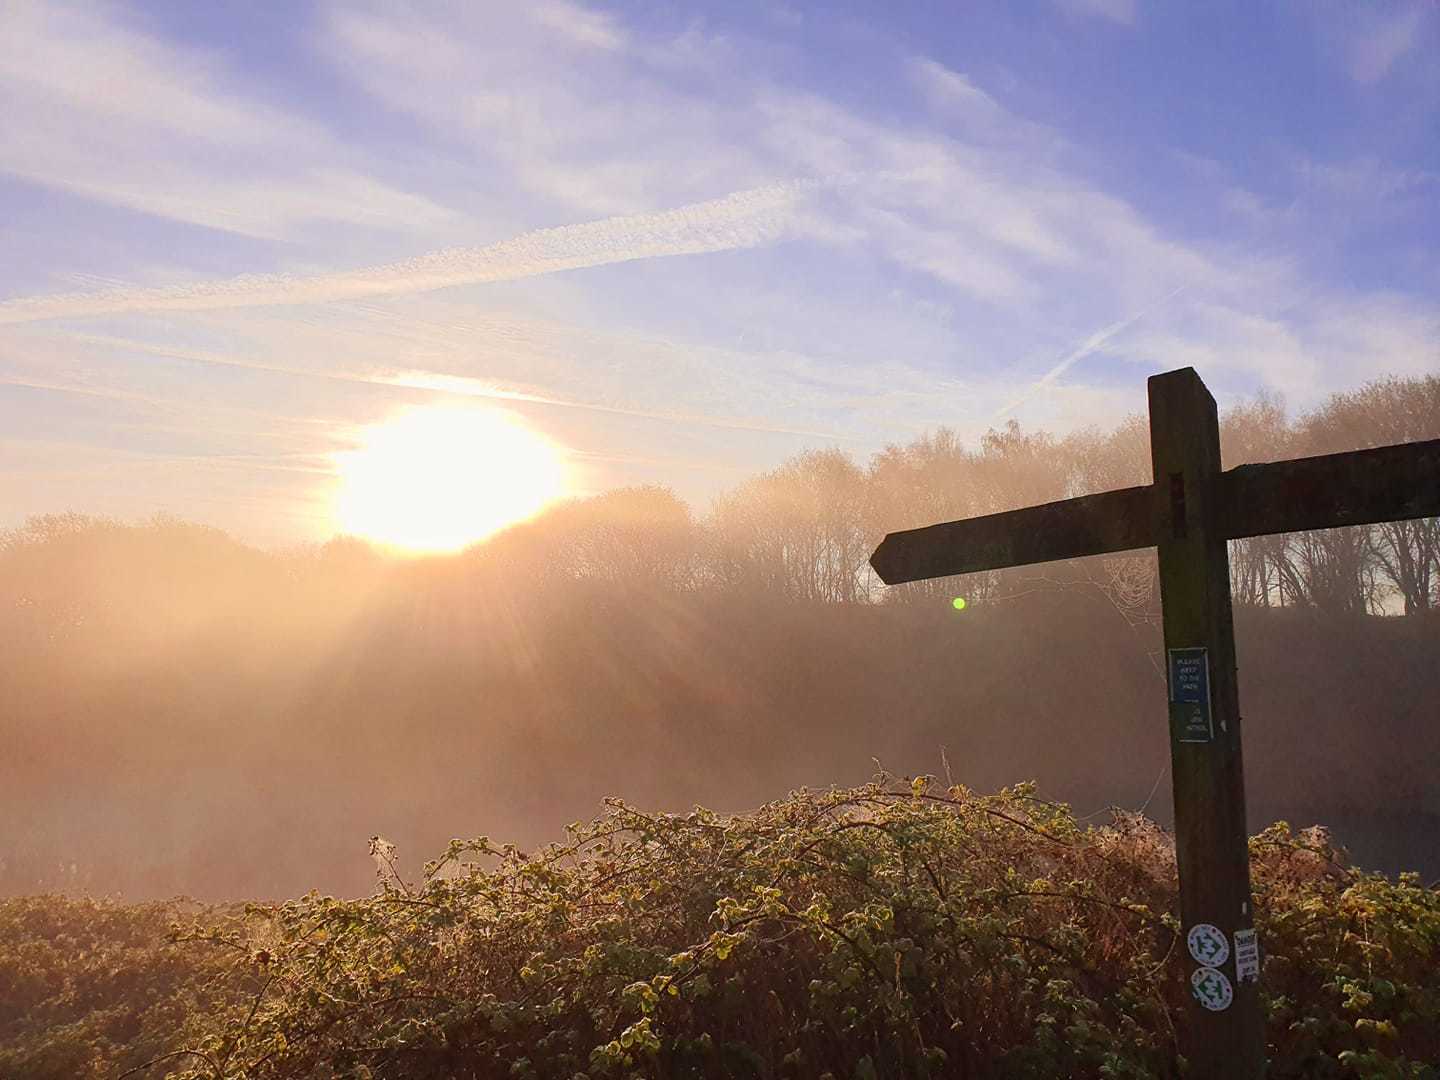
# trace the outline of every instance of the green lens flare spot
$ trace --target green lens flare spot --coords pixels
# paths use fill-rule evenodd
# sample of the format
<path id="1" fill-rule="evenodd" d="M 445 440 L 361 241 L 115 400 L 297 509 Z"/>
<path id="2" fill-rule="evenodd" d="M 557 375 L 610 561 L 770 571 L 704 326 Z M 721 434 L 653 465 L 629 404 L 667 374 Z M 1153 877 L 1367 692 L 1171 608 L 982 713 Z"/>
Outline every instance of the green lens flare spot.
<path id="1" fill-rule="evenodd" d="M 955 597 L 952 601 L 952 606 L 956 611 L 963 610 L 967 607 L 967 600 L 963 597 Z"/>

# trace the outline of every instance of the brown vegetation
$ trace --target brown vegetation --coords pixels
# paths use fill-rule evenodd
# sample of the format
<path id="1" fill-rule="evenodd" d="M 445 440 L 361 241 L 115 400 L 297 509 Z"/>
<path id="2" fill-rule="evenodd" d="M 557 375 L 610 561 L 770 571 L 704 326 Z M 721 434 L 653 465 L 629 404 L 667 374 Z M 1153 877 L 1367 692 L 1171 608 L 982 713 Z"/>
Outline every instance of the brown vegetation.
<path id="1" fill-rule="evenodd" d="M 39 1080 L 175 1076 L 179 1080 L 322 1080 L 329 1077 L 454 1078 L 881 1078 L 946 1077 L 1178 1080 L 1190 967 L 1175 911 L 1175 856 L 1168 836 L 1134 814 L 1091 827 L 1022 786 L 989 797 L 920 777 L 791 796 L 741 815 L 645 813 L 615 799 L 601 818 L 569 827 L 565 841 L 528 854 L 483 838 L 453 841 L 414 883 L 395 873 L 388 844 L 375 840 L 380 886 L 359 900 L 319 896 L 200 913 L 167 936 L 164 909 L 37 898 L 0 902 L 0 1075 Z M 1405 874 L 1398 881 L 1343 866 L 1322 832 L 1274 827 L 1251 839 L 1269 1073 L 1276 1080 L 1359 1077 L 1429 1078 L 1440 1047 L 1440 893 Z"/>

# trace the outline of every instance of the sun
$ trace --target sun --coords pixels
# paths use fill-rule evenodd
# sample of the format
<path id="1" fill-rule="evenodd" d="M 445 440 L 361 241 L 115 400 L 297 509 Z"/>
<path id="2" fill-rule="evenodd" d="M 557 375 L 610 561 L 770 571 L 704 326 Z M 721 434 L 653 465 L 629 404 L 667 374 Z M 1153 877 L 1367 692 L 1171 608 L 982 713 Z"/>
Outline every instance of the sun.
<path id="1" fill-rule="evenodd" d="M 570 483 L 565 455 L 558 446 L 523 424 L 516 416 L 498 408 L 445 406 L 413 409 L 363 431 L 357 448 L 334 455 L 340 479 L 333 514 L 342 531 L 379 543 L 417 552 L 455 551 L 533 515 L 569 493 Z"/>

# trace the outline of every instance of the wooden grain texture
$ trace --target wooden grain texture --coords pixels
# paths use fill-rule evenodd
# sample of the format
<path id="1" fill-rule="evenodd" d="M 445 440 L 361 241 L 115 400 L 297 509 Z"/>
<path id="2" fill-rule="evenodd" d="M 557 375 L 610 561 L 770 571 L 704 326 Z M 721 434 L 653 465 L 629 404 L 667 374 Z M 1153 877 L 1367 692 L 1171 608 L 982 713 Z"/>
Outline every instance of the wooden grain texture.
<path id="1" fill-rule="evenodd" d="M 1440 516 L 1440 439 L 1336 454 L 1239 467 L 1222 474 L 1219 512 L 1221 530 L 1228 539 L 1427 517 Z"/>
<path id="2" fill-rule="evenodd" d="M 1075 498 L 1028 508 L 888 534 L 869 560 L 883 582 L 894 584 L 936 577 L 1148 547 L 1154 543 L 1155 513 L 1152 487 L 1148 485 Z"/>
<path id="3" fill-rule="evenodd" d="M 1253 928 L 1239 705 L 1226 538 L 1220 526 L 1221 482 L 1218 420 L 1214 401 L 1192 368 L 1154 376 L 1148 382 L 1152 462 L 1156 487 L 1168 494 L 1157 537 L 1165 649 L 1207 649 L 1213 737 L 1201 742 L 1181 741 L 1172 729 L 1172 775 L 1182 934 L 1201 923 L 1218 927 L 1231 945 L 1229 958 L 1219 968 L 1234 989 L 1229 1008 L 1213 1012 L 1191 998 L 1183 1050 L 1190 1064 L 1189 1077 L 1206 1080 L 1259 1080 L 1265 1069 L 1263 1020 L 1256 981 L 1237 982 L 1234 959 L 1234 933 Z M 1200 967 L 1186 952 L 1186 979 Z"/>
<path id="4" fill-rule="evenodd" d="M 890 584 L 1137 549 L 1158 543 L 1158 524 L 1168 512 L 1170 493 L 1168 482 L 1128 488 L 979 517 L 890 533 L 869 560 L 883 583 Z M 1440 439 L 1350 452 L 1239 467 L 1219 475 L 1217 499 L 1218 531 L 1226 539 L 1427 517 L 1440 516 Z"/>

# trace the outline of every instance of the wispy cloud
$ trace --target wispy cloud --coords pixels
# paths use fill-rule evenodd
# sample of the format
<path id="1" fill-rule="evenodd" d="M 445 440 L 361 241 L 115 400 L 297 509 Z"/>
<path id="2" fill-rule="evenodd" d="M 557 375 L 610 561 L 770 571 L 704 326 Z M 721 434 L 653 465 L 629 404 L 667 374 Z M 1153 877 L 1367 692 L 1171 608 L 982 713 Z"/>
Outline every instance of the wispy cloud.
<path id="1" fill-rule="evenodd" d="M 976 80 L 925 57 L 901 58 L 900 73 L 931 107 L 940 123 L 897 122 L 787 84 L 770 72 L 747 66 L 737 44 L 698 37 L 627 40 L 627 48 L 647 56 L 645 64 L 627 64 L 621 56 L 538 46 L 534 13 L 345 6 L 332 9 L 322 46 L 332 63 L 386 106 L 411 116 L 450 144 L 508 171 L 525 189 L 575 209 L 674 204 L 736 176 L 761 185 L 775 176 L 856 177 L 824 204 L 806 208 L 805 237 L 852 253 L 878 254 L 990 305 L 1006 307 L 1032 302 L 1051 288 L 1056 268 L 1104 266 L 1122 311 L 1154 294 L 1157 273 L 1168 285 L 1209 278 L 1202 254 L 1162 238 L 1131 206 L 1094 188 L 1075 164 L 1083 157 L 1059 133 L 1019 116 Z M 658 77 L 658 58 L 672 52 L 689 60 L 683 87 Z M 1087 269 L 1088 293 L 1103 284 Z"/>
<path id="2" fill-rule="evenodd" d="M 624 48 L 626 37 L 613 16 L 586 8 L 564 0 L 545 0 L 530 5 L 532 16 L 538 24 L 575 42 L 588 47 L 610 51 Z"/>
<path id="3" fill-rule="evenodd" d="M 1364 8 L 1357 24 L 1352 24 L 1346 51 L 1350 73 L 1357 82 L 1364 84 L 1374 83 L 1384 78 L 1402 58 L 1409 54 L 1421 41 L 1428 20 L 1434 13 L 1434 5 L 1415 2 L 1401 6 L 1396 10 L 1385 12 L 1378 5 L 1372 10 Z"/>
<path id="4" fill-rule="evenodd" d="M 404 372 L 393 376 L 372 380 L 383 385 L 429 391 L 449 395 L 519 402 L 663 421 L 676 424 L 799 436 L 815 439 L 847 441 L 856 437 L 836 432 L 778 425 L 755 419 L 709 415 L 666 410 L 649 410 L 563 399 L 503 389 L 484 380 L 430 372 Z"/>
<path id="5" fill-rule="evenodd" d="M 660 421 L 692 427 L 697 426 L 844 441 L 855 437 L 840 432 L 779 424 L 756 418 L 676 410 L 650 409 L 566 398 L 510 388 L 486 379 L 435 371 L 407 370 L 392 372 L 352 370 L 335 367 L 297 367 L 211 351 L 98 335 L 70 334 L 64 340 L 79 347 L 92 346 L 123 353 L 136 353 L 201 364 L 297 378 L 326 380 L 446 396 L 535 405 Z M 161 404 L 160 399 L 109 387 L 0 373 L 0 383 L 4 384 L 148 404 Z"/>
<path id="6" fill-rule="evenodd" d="M 992 96 L 976 85 L 971 78 L 928 57 L 914 57 L 907 64 L 907 73 L 911 80 L 929 100 L 933 106 L 946 110 L 952 110 L 988 126 L 1003 123 L 1013 118 Z"/>
<path id="7" fill-rule="evenodd" d="M 431 230 L 455 223 L 456 213 L 423 196 L 399 190 L 368 173 L 361 154 L 341 144 L 316 123 L 254 100 L 243 92 L 242 79 L 217 64 L 128 26 L 113 8 L 100 4 L 41 3 L 13 0 L 4 4 L 0 57 L 0 173 L 151 215 L 266 239 L 287 239 L 306 226 L 321 222 L 382 229 Z"/>
<path id="8" fill-rule="evenodd" d="M 1100 17 L 1122 25 L 1134 25 L 1137 15 L 1137 0 L 1056 0 L 1063 9 L 1075 14 Z"/>
<path id="9" fill-rule="evenodd" d="M 456 286 L 517 280 L 538 275 L 647 258 L 700 254 L 753 247 L 780 239 L 790 224 L 796 204 L 809 185 L 792 181 L 656 213 L 632 215 L 532 231 L 490 246 L 442 250 L 399 262 L 327 274 L 296 276 L 281 274 L 247 275 L 226 280 L 170 287 L 122 289 L 21 298 L 0 302 L 0 324 L 151 311 L 193 311 L 254 306 L 313 304 L 428 291 Z"/>
<path id="10" fill-rule="evenodd" d="M 302 537 L 321 539 L 333 532 L 328 493 L 315 469 L 286 467 L 283 462 L 138 451 L 92 441 L 0 439 L 0 454 L 6 463 L 3 485 L 6 500 L 17 500 L 32 513 L 62 512 L 82 508 L 88 513 L 127 519 L 162 511 L 216 525 L 259 543 L 287 545 Z"/>
<path id="11" fill-rule="evenodd" d="M 328 4 L 316 47 L 340 73 L 388 109 L 412 118 L 429 136 L 462 157 L 502 172 L 530 197 L 584 216 L 631 213 L 699 200 L 739 187 L 757 187 L 789 174 L 753 152 L 723 98 L 750 95 L 757 72 L 737 81 L 733 68 L 713 69 L 713 42 L 703 33 L 655 40 L 628 32 L 616 18 L 575 3 L 437 5 L 362 1 Z"/>

